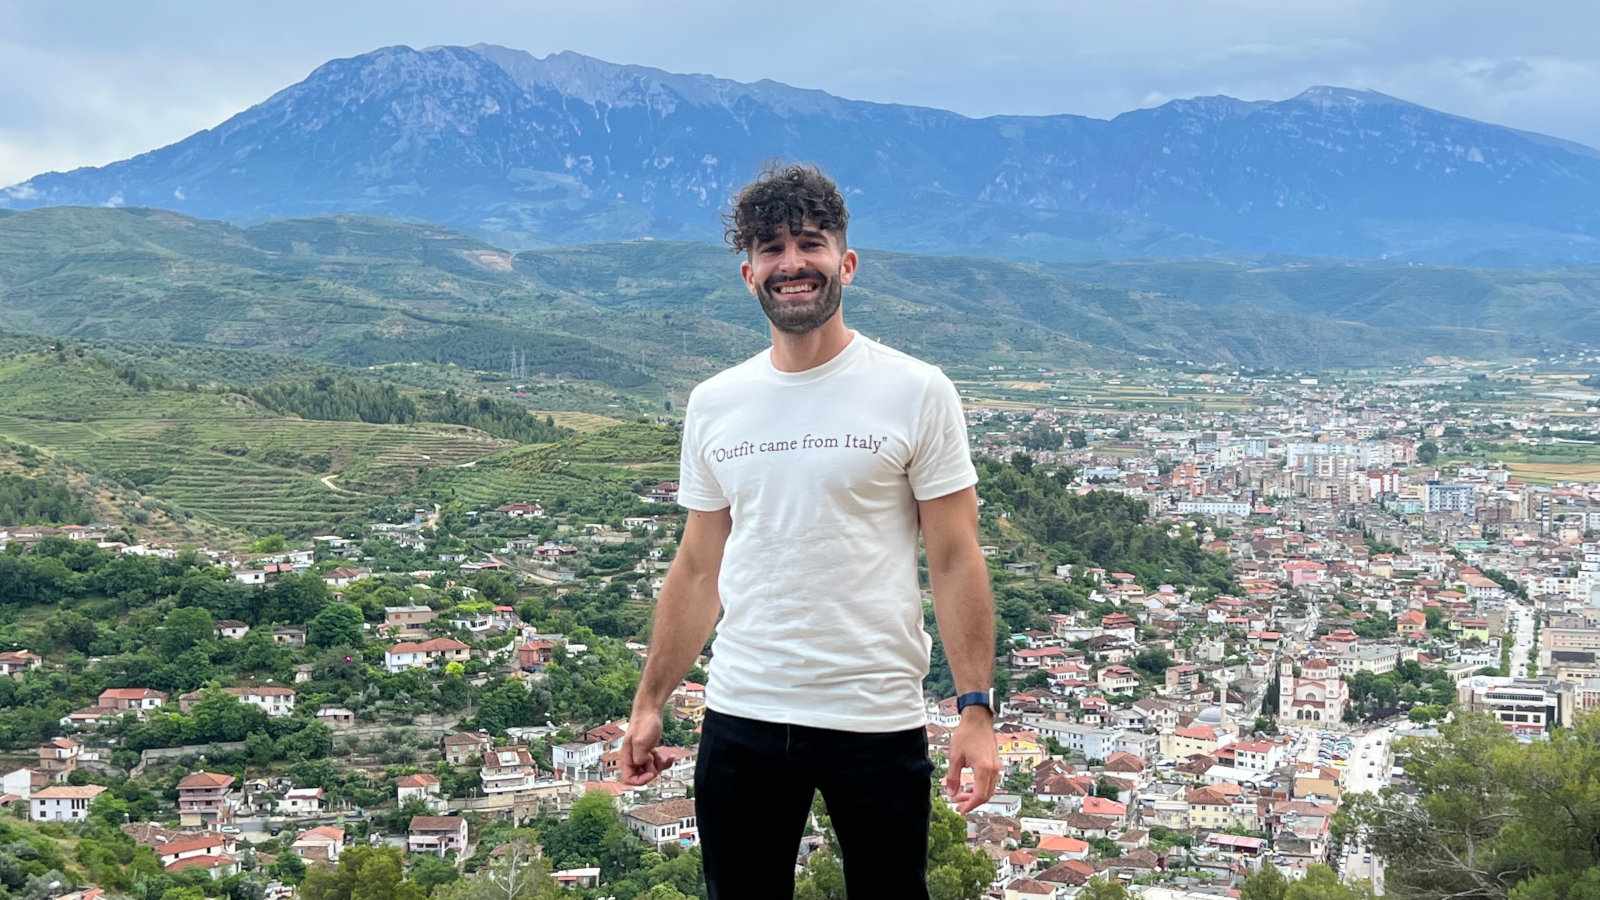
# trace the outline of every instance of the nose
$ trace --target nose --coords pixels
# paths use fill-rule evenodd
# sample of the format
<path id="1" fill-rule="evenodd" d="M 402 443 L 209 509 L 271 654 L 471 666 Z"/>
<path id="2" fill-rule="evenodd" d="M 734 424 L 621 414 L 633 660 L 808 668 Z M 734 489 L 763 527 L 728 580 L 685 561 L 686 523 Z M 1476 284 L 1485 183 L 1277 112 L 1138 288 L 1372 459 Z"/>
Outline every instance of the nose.
<path id="1" fill-rule="evenodd" d="M 802 268 L 801 257 L 796 245 L 791 243 L 785 247 L 782 258 L 779 264 L 780 270 L 786 274 L 796 272 Z"/>

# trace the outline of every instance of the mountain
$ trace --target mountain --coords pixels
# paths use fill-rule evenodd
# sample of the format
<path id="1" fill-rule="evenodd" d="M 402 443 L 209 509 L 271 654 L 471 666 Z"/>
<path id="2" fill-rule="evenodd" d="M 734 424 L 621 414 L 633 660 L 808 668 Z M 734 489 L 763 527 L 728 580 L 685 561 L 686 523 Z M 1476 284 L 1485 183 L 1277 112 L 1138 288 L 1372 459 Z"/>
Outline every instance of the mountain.
<path id="1" fill-rule="evenodd" d="M 850 100 L 765 80 L 748 84 L 557 53 L 544 58 L 492 45 L 424 48 L 392 47 L 322 65 L 307 78 L 217 126 L 160 149 L 102 167 L 41 175 L 0 191 L 0 206 L 108 205 L 154 207 L 248 224 L 276 218 L 352 213 L 434 222 L 505 247 L 522 248 L 638 238 L 716 240 L 726 199 L 770 158 L 817 160 L 838 179 L 852 204 L 852 243 L 909 252 L 990 255 L 1063 261 L 1115 258 L 1261 255 L 1340 256 L 1505 266 L 1600 262 L 1600 153 L 1578 144 L 1464 119 L 1369 91 L 1317 86 L 1281 103 L 1197 97 L 1101 120 L 1072 115 L 969 118 L 944 110 Z"/>
<path id="2" fill-rule="evenodd" d="M 766 320 L 737 277 L 737 258 L 712 243 L 638 241 L 509 252 L 435 226 L 347 216 L 269 222 L 245 228 L 148 209 L 48 208 L 0 218 L 0 330 L 92 340 L 161 342 L 273 352 L 346 367 L 425 360 L 507 374 L 515 352 L 526 371 L 550 378 L 582 380 L 640 397 L 667 397 L 768 344 Z M 1046 263 L 866 251 L 846 299 L 847 320 L 868 335 L 944 366 L 966 368 L 997 363 L 1064 368 L 1183 361 L 1291 368 L 1327 368 L 1416 362 L 1433 355 L 1497 358 L 1537 355 L 1600 342 L 1600 268 L 1534 271 L 1342 262 L 1251 265 L 1227 261 Z"/>

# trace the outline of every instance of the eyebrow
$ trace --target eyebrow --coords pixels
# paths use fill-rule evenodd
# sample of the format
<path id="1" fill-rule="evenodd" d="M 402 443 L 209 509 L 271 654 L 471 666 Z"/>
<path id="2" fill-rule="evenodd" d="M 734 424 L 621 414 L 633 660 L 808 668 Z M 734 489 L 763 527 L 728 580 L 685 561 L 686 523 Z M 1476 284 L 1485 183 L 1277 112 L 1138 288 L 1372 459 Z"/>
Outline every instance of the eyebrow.
<path id="1" fill-rule="evenodd" d="M 819 229 L 811 228 L 807 228 L 794 235 L 798 239 L 813 239 L 827 241 L 826 233 Z M 763 248 L 780 240 L 777 236 L 760 242 L 757 246 Z"/>

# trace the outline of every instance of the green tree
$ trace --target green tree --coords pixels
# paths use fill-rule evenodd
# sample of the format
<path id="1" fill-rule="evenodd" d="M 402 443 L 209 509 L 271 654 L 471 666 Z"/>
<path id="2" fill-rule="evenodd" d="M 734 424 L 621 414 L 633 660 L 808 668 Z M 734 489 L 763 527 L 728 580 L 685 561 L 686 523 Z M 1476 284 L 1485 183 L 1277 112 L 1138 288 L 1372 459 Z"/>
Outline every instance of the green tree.
<path id="1" fill-rule="evenodd" d="M 357 845 L 344 851 L 336 867 L 317 866 L 308 871 L 300 887 L 301 896 L 306 900 L 423 900 L 425 894 L 420 886 L 404 877 L 402 852 L 398 849 L 387 847 L 379 848 Z"/>
<path id="2" fill-rule="evenodd" d="M 205 609 L 184 607 L 171 610 L 166 616 L 161 627 L 159 643 L 163 654 L 169 658 L 179 656 L 191 648 L 214 638 L 215 626 L 211 613 Z"/>
<path id="3" fill-rule="evenodd" d="M 1304 877 L 1288 886 L 1283 895 L 1283 900 L 1369 900 L 1372 896 L 1370 888 L 1365 885 L 1353 886 L 1342 882 L 1334 871 L 1327 865 L 1315 864 L 1308 867 Z"/>
<path id="4" fill-rule="evenodd" d="M 1386 861 L 1387 891 L 1423 900 L 1442 900 L 1446 897 L 1526 900 L 1583 897 L 1600 876 L 1600 715 L 1581 716 L 1572 727 L 1555 730 L 1546 741 L 1521 744 L 1493 719 L 1477 713 L 1460 713 L 1440 726 L 1438 739 L 1401 741 L 1398 749 L 1415 796 L 1389 788 L 1376 795 L 1355 795 L 1336 819 L 1341 833 L 1363 841 Z"/>
<path id="5" fill-rule="evenodd" d="M 307 626 L 307 642 L 315 647 L 326 648 L 337 646 L 359 647 L 362 641 L 363 615 L 357 607 L 346 603 L 333 603 L 326 606 L 311 619 Z"/>
<path id="6" fill-rule="evenodd" d="M 1289 884 L 1287 879 L 1269 859 L 1263 863 L 1261 869 L 1247 877 L 1242 884 L 1240 900 L 1283 900 Z"/>
<path id="7" fill-rule="evenodd" d="M 439 857 L 429 854 L 422 854 L 413 859 L 408 877 L 430 895 L 434 894 L 435 889 L 456 880 L 459 876 L 459 872 L 453 864 Z"/>
<path id="8" fill-rule="evenodd" d="M 1078 900 L 1129 900 L 1129 895 L 1125 887 L 1118 880 L 1101 877 L 1097 877 L 1090 880 L 1080 891 L 1078 895 Z"/>
<path id="9" fill-rule="evenodd" d="M 1426 465 L 1431 465 L 1438 459 L 1439 451 L 1437 444 L 1432 441 L 1426 441 L 1418 446 L 1416 454 L 1418 461 Z"/>

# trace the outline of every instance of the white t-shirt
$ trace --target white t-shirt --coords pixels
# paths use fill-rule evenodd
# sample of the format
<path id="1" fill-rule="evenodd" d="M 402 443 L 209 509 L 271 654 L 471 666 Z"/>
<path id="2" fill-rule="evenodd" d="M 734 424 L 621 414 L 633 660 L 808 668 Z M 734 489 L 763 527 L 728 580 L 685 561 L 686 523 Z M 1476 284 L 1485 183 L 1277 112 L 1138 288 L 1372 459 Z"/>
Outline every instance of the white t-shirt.
<path id="1" fill-rule="evenodd" d="M 770 349 L 699 384 L 690 395 L 685 418 L 678 501 L 688 509 L 710 511 L 731 507 L 732 531 L 725 547 L 718 585 L 724 612 L 712 650 L 706 703 L 717 712 L 769 721 L 861 732 L 899 731 L 926 724 L 921 683 L 928 670 L 931 640 L 924 629 L 917 569 L 918 501 L 942 497 L 976 484 L 958 392 L 941 370 L 853 332 L 851 342 L 834 359 L 806 371 L 786 373 L 773 368 Z"/>

